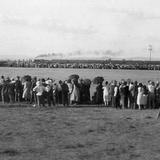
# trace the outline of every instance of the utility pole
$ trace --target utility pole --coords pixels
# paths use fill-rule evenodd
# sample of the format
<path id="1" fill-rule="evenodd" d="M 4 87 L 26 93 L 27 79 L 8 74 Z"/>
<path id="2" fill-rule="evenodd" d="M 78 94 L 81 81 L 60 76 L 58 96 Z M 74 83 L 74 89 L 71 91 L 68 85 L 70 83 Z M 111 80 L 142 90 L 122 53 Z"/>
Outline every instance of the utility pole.
<path id="1" fill-rule="evenodd" d="M 151 55 L 152 49 L 152 45 L 148 45 L 149 56 L 150 68 L 151 70 Z"/>

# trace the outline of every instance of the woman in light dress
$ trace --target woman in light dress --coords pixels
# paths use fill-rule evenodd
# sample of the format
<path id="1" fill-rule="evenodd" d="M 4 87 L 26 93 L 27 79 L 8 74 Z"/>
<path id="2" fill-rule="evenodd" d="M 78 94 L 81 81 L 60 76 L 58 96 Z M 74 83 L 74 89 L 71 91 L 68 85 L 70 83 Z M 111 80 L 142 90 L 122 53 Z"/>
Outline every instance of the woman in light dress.
<path id="1" fill-rule="evenodd" d="M 103 99 L 105 106 L 108 106 L 109 104 L 109 88 L 108 81 L 106 81 L 104 86 L 103 87 Z"/>
<path id="2" fill-rule="evenodd" d="M 139 83 L 138 91 L 137 100 L 137 104 L 139 108 L 140 110 L 143 104 L 143 87 L 142 83 Z"/>
<path id="3" fill-rule="evenodd" d="M 77 104 L 79 102 L 80 98 L 80 92 L 78 86 L 78 82 L 76 80 L 72 79 L 71 82 L 72 86 L 72 90 L 70 94 L 70 103 L 73 104 Z"/>
<path id="4" fill-rule="evenodd" d="M 27 78 L 26 81 L 22 84 L 24 85 L 23 89 L 23 93 L 22 97 L 23 99 L 24 97 L 25 101 L 30 101 L 31 95 L 31 80 L 30 82 Z"/>
<path id="5" fill-rule="evenodd" d="M 72 85 L 70 78 L 67 82 L 68 90 L 69 90 L 68 97 L 69 104 L 71 104 L 71 99 L 70 98 L 73 88 L 73 83 Z"/>

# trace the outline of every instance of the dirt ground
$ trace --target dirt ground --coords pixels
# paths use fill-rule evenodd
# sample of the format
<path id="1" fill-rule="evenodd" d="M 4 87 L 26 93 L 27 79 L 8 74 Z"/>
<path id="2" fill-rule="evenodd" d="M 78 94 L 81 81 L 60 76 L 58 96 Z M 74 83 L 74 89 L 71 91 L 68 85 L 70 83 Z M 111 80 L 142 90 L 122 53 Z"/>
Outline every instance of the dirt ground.
<path id="1" fill-rule="evenodd" d="M 62 107 L 52 108 L 34 108 L 30 106 L 4 106 L 0 105 L 0 160 L 160 160 L 160 119 L 156 119 L 158 110 L 119 110 L 102 107 L 74 107 L 66 108 Z"/>

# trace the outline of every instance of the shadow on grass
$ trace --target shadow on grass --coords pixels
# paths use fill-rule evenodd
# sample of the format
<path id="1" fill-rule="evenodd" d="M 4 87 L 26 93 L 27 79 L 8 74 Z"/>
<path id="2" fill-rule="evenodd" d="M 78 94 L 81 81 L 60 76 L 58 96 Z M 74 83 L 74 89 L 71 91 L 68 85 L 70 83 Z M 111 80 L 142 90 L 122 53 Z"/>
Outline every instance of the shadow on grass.
<path id="1" fill-rule="evenodd" d="M 69 144 L 64 146 L 65 149 L 71 149 L 84 148 L 86 146 L 80 143 L 76 143 L 78 144 Z"/>
<path id="2" fill-rule="evenodd" d="M 2 156 L 6 156 L 4 155 L 9 156 L 16 156 L 21 154 L 22 153 L 15 149 L 5 149 L 7 150 L 0 151 L 0 155 Z"/>

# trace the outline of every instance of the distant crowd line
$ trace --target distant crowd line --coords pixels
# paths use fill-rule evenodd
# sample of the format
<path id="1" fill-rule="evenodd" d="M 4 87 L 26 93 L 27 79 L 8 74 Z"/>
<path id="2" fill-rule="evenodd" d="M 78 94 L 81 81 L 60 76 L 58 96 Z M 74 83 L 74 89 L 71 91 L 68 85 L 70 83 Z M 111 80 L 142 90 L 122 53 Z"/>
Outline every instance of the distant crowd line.
<path id="1" fill-rule="evenodd" d="M 56 106 L 60 105 L 67 106 L 81 104 L 94 104 L 94 105 L 110 107 L 122 109 L 128 108 L 133 109 L 154 109 L 160 107 L 160 82 L 154 82 L 149 80 L 147 84 L 138 83 L 137 81 L 133 81 L 130 79 L 124 80 L 123 78 L 119 83 L 115 80 L 110 82 L 106 81 L 103 81 L 103 77 L 96 77 L 93 82 L 96 86 L 95 90 L 91 97 L 90 91 L 91 83 L 90 79 L 80 79 L 76 76 L 64 81 L 55 82 L 53 79 L 49 78 L 45 79 L 46 78 L 39 79 L 36 77 L 32 77 L 28 76 L 20 77 L 18 75 L 15 79 L 7 77 L 1 76 L 0 81 L 0 100 L 3 104 L 6 103 L 20 103 L 25 102 L 33 105 L 34 107 L 39 106 Z"/>
<path id="2" fill-rule="evenodd" d="M 160 66 L 159 62 L 147 62 L 139 61 L 141 62 L 125 61 L 126 60 L 118 61 L 110 61 L 92 62 L 71 62 L 63 61 L 57 62 L 47 61 L 49 62 L 38 60 L 26 60 L 20 61 L 20 60 L 18 61 L 12 61 L 4 62 L 0 62 L 0 66 L 3 67 L 3 66 L 10 67 L 22 67 L 31 68 L 29 67 L 36 68 L 66 68 L 85 69 L 120 69 L 139 70 L 160 70 Z"/>

